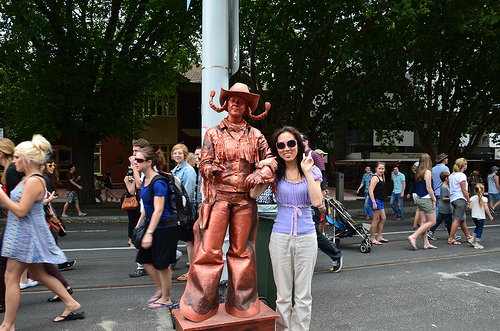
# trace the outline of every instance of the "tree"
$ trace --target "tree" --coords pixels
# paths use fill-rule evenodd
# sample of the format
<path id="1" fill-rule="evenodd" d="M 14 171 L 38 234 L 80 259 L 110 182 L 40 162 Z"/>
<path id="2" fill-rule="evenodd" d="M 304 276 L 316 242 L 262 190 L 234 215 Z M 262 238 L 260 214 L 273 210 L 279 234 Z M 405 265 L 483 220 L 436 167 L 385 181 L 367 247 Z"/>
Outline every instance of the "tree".
<path id="1" fill-rule="evenodd" d="M 400 33 L 406 26 L 394 27 L 394 18 L 405 14 L 409 19 L 418 15 L 425 11 L 425 7 L 408 8 L 400 4 L 389 6 L 387 1 L 356 1 L 342 2 L 320 1 L 261 1 L 243 1 L 241 6 L 245 11 L 241 26 L 244 51 L 244 73 L 249 73 L 251 86 L 272 101 L 273 108 L 268 121 L 271 127 L 277 126 L 284 122 L 298 126 L 300 130 L 310 131 L 312 137 L 318 137 L 319 132 L 332 133 L 332 121 L 338 123 L 351 117 L 352 111 L 346 111 L 347 101 L 363 89 L 375 78 L 425 40 L 410 40 L 416 45 L 405 51 L 403 46 L 411 44 L 406 34 Z M 369 73 L 361 65 L 366 58 L 370 58 L 375 65 Z"/>
<path id="2" fill-rule="evenodd" d="M 271 128 L 287 123 L 309 133 L 313 141 L 327 143 L 342 125 L 349 121 L 361 126 L 367 132 L 386 130 L 392 143 L 397 138 L 393 130 L 404 129 L 418 131 L 423 151 L 433 154 L 435 145 L 452 154 L 453 145 L 464 132 L 480 137 L 486 118 L 491 122 L 497 118 L 485 116 L 497 110 L 498 91 L 487 83 L 498 71 L 498 1 L 470 1 L 465 4 L 461 1 L 446 0 L 423 2 L 395 1 L 351 1 L 347 2 L 313 1 L 242 1 L 241 8 L 249 8 L 242 18 L 243 62 L 242 76 L 246 75 L 251 87 L 274 105 L 266 124 Z M 446 75 L 456 82 L 462 75 L 459 69 L 468 74 L 481 72 L 483 78 L 464 76 L 461 92 L 442 77 L 440 81 L 454 97 L 446 107 L 450 119 L 446 123 L 441 107 L 425 109 L 431 100 L 422 103 L 422 99 L 432 94 L 434 100 L 442 99 L 437 90 L 429 94 L 428 87 L 435 89 L 439 85 L 425 83 L 425 72 L 434 76 L 439 73 L 436 64 L 447 65 Z M 475 115 L 482 120 L 483 125 L 472 125 L 466 113 Z M 475 89 L 462 94 L 465 84 Z M 457 66 L 461 59 L 469 59 L 467 65 Z M 410 105 L 411 95 L 419 97 Z M 468 102 L 472 107 L 456 107 Z M 434 62 L 433 70 L 428 66 Z"/>
<path id="3" fill-rule="evenodd" d="M 114 137 L 129 140 L 143 130 L 149 115 L 143 107 L 144 101 L 153 96 L 173 93 L 178 77 L 177 71 L 183 70 L 196 55 L 195 41 L 200 38 L 200 4 L 194 3 L 188 12 L 183 2 L 170 0 L 123 0 L 61 1 L 27 0 L 12 1 L 0 0 L 0 65 L 1 89 L 0 114 L 2 122 L 7 125 L 16 138 L 29 138 L 33 132 L 42 133 L 52 140 L 62 135 L 68 138 L 73 149 L 74 161 L 82 172 L 83 185 L 86 189 L 82 196 L 83 203 L 93 202 L 93 153 L 96 143 L 103 139 Z"/>
<path id="4" fill-rule="evenodd" d="M 393 119 L 392 128 L 398 127 L 417 132 L 422 149 L 433 157 L 442 151 L 449 154 L 451 160 L 461 157 L 467 157 L 478 144 L 485 133 L 498 133 L 500 122 L 500 90 L 497 82 L 500 71 L 500 41 L 498 37 L 500 30 L 500 4 L 496 1 L 470 1 L 466 2 L 446 1 L 437 1 L 430 12 L 418 20 L 415 28 L 411 33 L 418 35 L 426 34 L 431 22 L 441 22 L 439 33 L 433 34 L 427 43 L 398 63 L 398 74 L 393 77 L 391 87 L 383 97 L 378 99 L 383 109 L 390 109 L 392 114 L 383 111 L 382 115 Z M 466 134 L 471 138 L 461 151 L 458 147 Z"/>

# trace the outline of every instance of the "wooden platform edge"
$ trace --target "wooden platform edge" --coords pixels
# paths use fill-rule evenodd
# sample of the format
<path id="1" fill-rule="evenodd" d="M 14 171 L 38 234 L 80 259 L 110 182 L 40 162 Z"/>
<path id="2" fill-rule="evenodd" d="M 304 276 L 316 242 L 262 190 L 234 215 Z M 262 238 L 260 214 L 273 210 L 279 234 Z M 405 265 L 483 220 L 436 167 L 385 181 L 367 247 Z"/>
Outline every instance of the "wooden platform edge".
<path id="1" fill-rule="evenodd" d="M 277 313 L 265 304 L 261 302 L 260 309 L 260 313 L 252 317 L 242 318 L 235 317 L 227 313 L 225 309 L 225 304 L 220 304 L 217 314 L 210 318 L 202 322 L 197 323 L 186 319 L 181 313 L 180 309 L 171 310 L 175 320 L 176 330 L 181 331 L 217 330 L 222 330 L 226 329 L 231 330 L 274 330 L 275 319 L 279 317 Z"/>

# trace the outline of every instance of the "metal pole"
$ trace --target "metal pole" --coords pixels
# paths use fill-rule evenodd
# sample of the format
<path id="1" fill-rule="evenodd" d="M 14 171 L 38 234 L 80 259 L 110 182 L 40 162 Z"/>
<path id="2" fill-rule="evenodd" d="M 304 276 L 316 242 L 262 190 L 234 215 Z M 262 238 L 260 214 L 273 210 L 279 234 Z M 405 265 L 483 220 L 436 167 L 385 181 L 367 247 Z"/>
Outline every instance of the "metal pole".
<path id="1" fill-rule="evenodd" d="M 214 98 L 214 103 L 219 106 L 219 95 L 221 87 L 228 89 L 230 73 L 229 66 L 229 12 L 228 0 L 203 0 L 202 31 L 202 115 L 202 137 L 204 137 L 207 130 L 212 127 L 218 125 L 223 118 L 228 115 L 225 112 L 221 113 L 217 113 L 209 107 L 208 102 L 211 90 L 216 90 L 216 95 Z"/>

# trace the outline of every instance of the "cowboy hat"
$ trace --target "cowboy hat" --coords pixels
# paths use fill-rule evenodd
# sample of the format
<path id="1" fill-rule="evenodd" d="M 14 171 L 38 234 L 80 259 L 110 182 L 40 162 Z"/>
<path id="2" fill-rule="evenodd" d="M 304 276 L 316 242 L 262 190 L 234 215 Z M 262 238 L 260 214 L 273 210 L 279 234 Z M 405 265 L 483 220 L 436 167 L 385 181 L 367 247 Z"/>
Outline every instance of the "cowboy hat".
<path id="1" fill-rule="evenodd" d="M 246 100 L 248 107 L 250 107 L 251 111 L 254 112 L 258 106 L 260 95 L 256 94 L 250 93 L 249 89 L 247 85 L 243 83 L 236 83 L 228 90 L 221 88 L 220 97 L 219 99 L 220 105 L 223 105 L 227 98 L 231 96 L 235 96 L 240 97 Z"/>

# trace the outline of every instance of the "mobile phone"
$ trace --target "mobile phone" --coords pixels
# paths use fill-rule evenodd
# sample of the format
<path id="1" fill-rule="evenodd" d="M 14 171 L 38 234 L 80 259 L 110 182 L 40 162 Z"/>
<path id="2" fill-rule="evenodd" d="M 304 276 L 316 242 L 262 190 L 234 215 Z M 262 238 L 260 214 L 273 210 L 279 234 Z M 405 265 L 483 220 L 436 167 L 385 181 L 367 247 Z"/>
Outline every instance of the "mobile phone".
<path id="1" fill-rule="evenodd" d="M 127 171 L 127 176 L 133 176 L 133 170 L 129 168 Z"/>
<path id="2" fill-rule="evenodd" d="M 58 196 L 58 193 L 56 192 L 52 195 L 54 196 Z"/>

